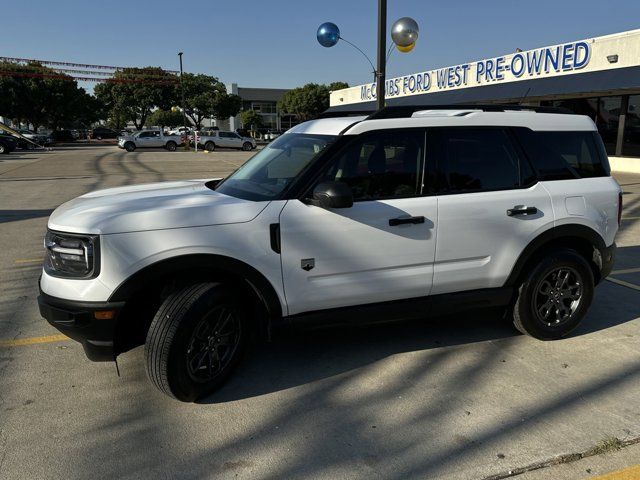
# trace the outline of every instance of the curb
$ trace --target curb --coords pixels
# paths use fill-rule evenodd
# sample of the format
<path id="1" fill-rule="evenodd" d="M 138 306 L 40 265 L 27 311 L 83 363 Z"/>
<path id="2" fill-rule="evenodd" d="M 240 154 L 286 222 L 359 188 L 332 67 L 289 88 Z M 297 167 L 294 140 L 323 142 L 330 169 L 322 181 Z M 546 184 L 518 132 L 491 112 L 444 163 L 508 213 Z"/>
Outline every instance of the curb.
<path id="1" fill-rule="evenodd" d="M 640 174 L 640 158 L 624 157 L 609 157 L 609 160 L 612 172 L 633 173 Z"/>

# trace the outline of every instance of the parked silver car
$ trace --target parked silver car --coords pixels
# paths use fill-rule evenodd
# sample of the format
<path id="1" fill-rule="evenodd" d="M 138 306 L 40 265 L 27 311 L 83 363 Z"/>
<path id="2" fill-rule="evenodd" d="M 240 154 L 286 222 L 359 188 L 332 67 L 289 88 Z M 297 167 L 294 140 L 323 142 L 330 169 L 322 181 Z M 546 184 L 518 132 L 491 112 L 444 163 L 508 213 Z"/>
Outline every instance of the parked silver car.
<path id="1" fill-rule="evenodd" d="M 203 135 L 198 135 L 198 145 L 203 147 L 209 151 L 213 151 L 217 148 L 232 148 L 241 149 L 245 151 L 249 151 L 257 147 L 256 141 L 249 137 L 244 137 L 235 132 L 223 131 L 210 131 Z"/>

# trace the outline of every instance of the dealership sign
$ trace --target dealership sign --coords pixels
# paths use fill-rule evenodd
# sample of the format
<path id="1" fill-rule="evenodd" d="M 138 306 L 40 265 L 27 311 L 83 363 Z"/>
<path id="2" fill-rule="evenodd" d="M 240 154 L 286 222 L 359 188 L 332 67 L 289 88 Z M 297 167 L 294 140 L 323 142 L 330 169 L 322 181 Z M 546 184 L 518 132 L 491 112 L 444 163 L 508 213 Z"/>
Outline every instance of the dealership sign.
<path id="1" fill-rule="evenodd" d="M 640 46 L 640 30 L 587 40 L 578 41 L 526 51 L 519 51 L 515 53 L 469 63 L 421 72 L 390 79 L 385 82 L 385 98 L 391 98 L 422 94 L 539 78 L 628 66 L 626 60 L 633 57 L 633 62 L 637 64 L 637 58 L 634 53 Z M 376 100 L 376 83 L 370 83 L 337 91 L 331 93 L 331 106 Z M 622 54 L 631 46 L 629 56 L 622 55 L 622 61 L 618 64 L 609 64 L 605 57 L 610 54 Z M 598 53 L 597 59 L 593 56 L 596 49 Z"/>

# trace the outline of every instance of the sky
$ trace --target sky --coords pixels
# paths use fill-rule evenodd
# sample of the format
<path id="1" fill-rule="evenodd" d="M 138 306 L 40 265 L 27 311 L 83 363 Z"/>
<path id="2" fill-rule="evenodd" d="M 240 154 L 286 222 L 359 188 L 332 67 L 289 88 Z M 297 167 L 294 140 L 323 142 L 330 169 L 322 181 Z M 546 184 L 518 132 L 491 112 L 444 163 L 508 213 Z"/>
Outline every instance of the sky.
<path id="1" fill-rule="evenodd" d="M 377 25 L 377 0 L 325 0 L 317 3 L 304 0 L 260 0 L 122 1 L 118 0 L 100 1 L 32 0 L 18 3 L 0 0 L 0 12 L 14 12 L 3 21 L 0 45 L 0 56 L 41 59 L 79 63 L 122 66 L 160 66 L 174 71 L 179 68 L 177 52 L 184 51 L 184 71 L 214 75 L 227 84 L 233 82 L 245 87 L 290 88 L 311 82 L 322 83 L 341 81 L 356 85 L 372 81 L 371 66 L 362 55 L 343 41 L 331 48 L 321 47 L 316 40 L 316 29 L 322 23 L 330 20 L 339 26 L 342 36 L 364 50 L 375 64 Z M 420 25 L 420 37 L 414 50 L 406 55 L 395 51 L 388 62 L 387 77 L 392 77 L 506 54 L 520 48 L 524 50 L 640 28 L 640 0 L 462 0 L 454 1 L 412 0 L 388 0 L 388 24 L 403 16 L 413 17 Z"/>

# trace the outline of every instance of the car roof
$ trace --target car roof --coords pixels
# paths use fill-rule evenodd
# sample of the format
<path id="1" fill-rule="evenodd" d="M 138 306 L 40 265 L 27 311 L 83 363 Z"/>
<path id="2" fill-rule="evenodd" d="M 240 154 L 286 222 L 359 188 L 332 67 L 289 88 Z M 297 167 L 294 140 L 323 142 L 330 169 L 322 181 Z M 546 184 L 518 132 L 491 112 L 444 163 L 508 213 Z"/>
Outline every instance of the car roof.
<path id="1" fill-rule="evenodd" d="M 308 121 L 300 124 L 289 129 L 287 133 L 299 133 L 325 135 L 338 135 L 353 124 L 364 120 L 367 116 L 355 116 L 353 117 L 343 117 L 327 118 Z"/>
<path id="2" fill-rule="evenodd" d="M 415 112 L 410 118 L 397 118 L 365 120 L 353 126 L 345 134 L 358 134 L 368 130 L 379 129 L 428 127 L 485 126 L 523 127 L 541 131 L 598 131 L 592 119 L 583 115 L 548 113 L 542 113 L 531 111 L 515 111 L 493 112 L 458 110 L 445 111 L 441 110 L 424 110 Z"/>
<path id="3" fill-rule="evenodd" d="M 486 111 L 467 108 L 431 109 L 426 106 L 424 110 L 416 110 L 406 117 L 398 118 L 372 118 L 361 116 L 352 116 L 323 118 L 302 123 L 291 129 L 286 133 L 305 133 L 335 135 L 356 135 L 370 130 L 387 129 L 429 127 L 488 126 L 523 127 L 541 131 L 597 131 L 597 127 L 590 117 L 566 113 L 549 113 L 524 110 Z"/>

